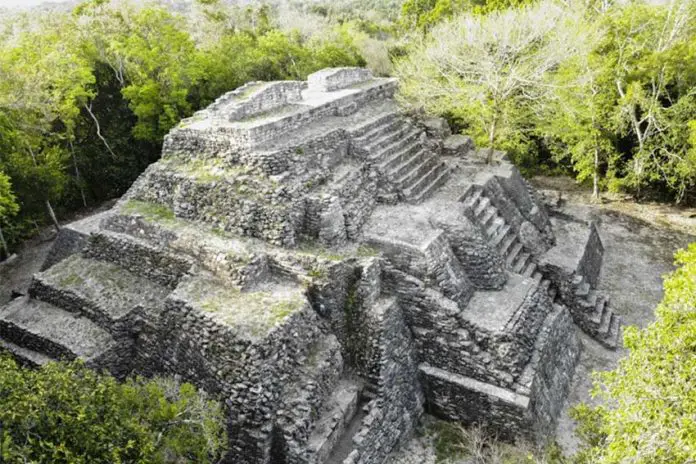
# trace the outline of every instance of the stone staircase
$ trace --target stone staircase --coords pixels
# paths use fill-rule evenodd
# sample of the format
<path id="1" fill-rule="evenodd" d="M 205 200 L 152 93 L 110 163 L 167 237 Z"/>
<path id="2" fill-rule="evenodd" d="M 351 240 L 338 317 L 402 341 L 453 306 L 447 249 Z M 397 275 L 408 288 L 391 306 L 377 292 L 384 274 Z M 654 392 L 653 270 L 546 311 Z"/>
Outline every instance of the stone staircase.
<path id="1" fill-rule="evenodd" d="M 504 258 L 509 271 L 535 279 L 545 289 L 553 302 L 557 296 L 557 290 L 550 280 L 546 279 L 540 271 L 533 255 L 525 250 L 522 244 L 510 226 L 478 185 L 473 185 L 464 196 L 462 200 L 466 208 L 470 210 L 473 217 L 485 233 L 489 242 Z M 621 318 L 610 309 L 609 299 L 599 295 L 582 276 L 577 276 L 574 282 L 574 300 L 570 306 L 577 324 L 586 332 L 604 346 L 610 349 L 617 349 L 620 334 Z"/>
<path id="2" fill-rule="evenodd" d="M 609 298 L 601 295 L 594 289 L 589 284 L 582 275 L 577 275 L 573 282 L 573 290 L 575 299 L 573 303 L 570 307 L 576 321 L 581 328 L 604 346 L 610 349 L 616 349 L 619 343 L 621 328 L 621 316 L 617 315 L 611 308 Z"/>
<path id="3" fill-rule="evenodd" d="M 297 368 L 295 378 L 291 380 L 282 395 L 283 399 L 276 423 L 276 427 L 282 439 L 282 449 L 278 452 L 284 456 L 287 462 L 313 464 L 336 463 L 335 457 L 342 452 L 339 448 L 347 445 L 351 448 L 352 432 L 360 421 L 360 407 L 362 403 L 363 382 L 344 375 L 344 366 L 339 343 L 333 334 L 320 339 L 311 346 L 308 353 Z"/>
<path id="4" fill-rule="evenodd" d="M 402 119 L 397 113 L 388 113 L 365 123 L 352 130 L 353 143 L 372 165 L 377 167 L 396 188 L 405 200 L 412 203 L 418 203 L 430 196 L 435 190 L 446 182 L 450 173 L 450 168 L 423 144 L 424 131 Z"/>
<path id="5" fill-rule="evenodd" d="M 496 207 L 492 204 L 489 198 L 483 194 L 483 189 L 479 186 L 473 185 L 462 200 L 466 208 L 470 210 L 473 217 L 485 233 L 490 245 L 496 249 L 505 260 L 508 270 L 515 273 L 541 281 L 542 276 L 537 270 L 537 266 L 531 253 L 525 251 L 515 232 L 500 214 Z"/>

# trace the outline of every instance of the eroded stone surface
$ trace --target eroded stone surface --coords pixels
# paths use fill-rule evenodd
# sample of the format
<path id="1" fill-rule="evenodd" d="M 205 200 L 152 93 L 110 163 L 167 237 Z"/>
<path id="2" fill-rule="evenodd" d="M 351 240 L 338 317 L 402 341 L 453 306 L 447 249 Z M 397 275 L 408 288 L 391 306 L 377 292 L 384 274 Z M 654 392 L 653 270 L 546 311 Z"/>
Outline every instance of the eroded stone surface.
<path id="1" fill-rule="evenodd" d="M 610 347 L 620 322 L 596 290 L 603 247 L 596 228 L 559 243 L 543 204 L 513 166 L 500 156 L 494 165 L 484 165 L 468 139 L 441 140 L 451 134 L 442 121 L 419 123 L 401 114 L 392 97 L 398 83 L 392 79 L 376 79 L 363 69 L 330 69 L 309 77 L 309 83 L 252 83 L 226 95 L 173 130 L 165 140 L 162 160 L 148 168 L 116 206 L 95 223 L 74 227 L 74 239 L 56 241 L 57 263 L 35 277 L 31 298 L 0 309 L 0 327 L 5 345 L 29 364 L 40 364 L 48 358 L 82 356 L 122 377 L 128 373 L 177 375 L 219 396 L 229 409 L 230 463 L 380 463 L 411 434 L 426 406 L 446 419 L 480 423 L 506 438 L 525 437 L 542 443 L 551 435 L 580 352 L 572 321 Z M 45 327 L 44 313 L 71 326 L 74 337 Z M 569 247 L 578 249 L 575 261 L 554 259 Z"/>

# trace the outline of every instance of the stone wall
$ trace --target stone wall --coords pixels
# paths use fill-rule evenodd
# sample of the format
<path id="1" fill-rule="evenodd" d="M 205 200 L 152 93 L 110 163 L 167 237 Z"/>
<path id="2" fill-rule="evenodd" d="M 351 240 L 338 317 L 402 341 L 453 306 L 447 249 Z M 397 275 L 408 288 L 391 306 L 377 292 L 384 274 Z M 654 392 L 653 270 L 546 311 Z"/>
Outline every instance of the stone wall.
<path id="1" fill-rule="evenodd" d="M 308 77 L 309 90 L 314 91 L 328 92 L 338 90 L 366 81 L 373 79 L 372 73 L 368 69 L 362 68 L 329 68 L 310 74 Z"/>
<path id="2" fill-rule="evenodd" d="M 414 428 L 423 411 L 424 396 L 418 380 L 418 365 L 416 349 L 400 308 L 395 300 L 387 300 L 376 306 L 372 317 L 377 317 L 379 332 L 379 369 L 377 398 L 369 402 L 367 415 L 363 420 L 361 430 L 352 438 L 355 448 L 343 464 L 370 464 L 383 462 L 392 450 L 411 436 Z"/>

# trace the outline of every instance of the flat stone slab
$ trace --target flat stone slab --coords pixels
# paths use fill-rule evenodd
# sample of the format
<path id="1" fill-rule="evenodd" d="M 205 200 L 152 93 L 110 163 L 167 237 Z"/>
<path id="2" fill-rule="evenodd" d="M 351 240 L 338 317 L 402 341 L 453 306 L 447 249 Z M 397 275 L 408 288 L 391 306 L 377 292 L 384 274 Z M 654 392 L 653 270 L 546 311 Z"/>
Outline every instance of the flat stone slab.
<path id="1" fill-rule="evenodd" d="M 100 355 L 114 347 L 115 342 L 109 333 L 88 319 L 63 310 L 44 302 L 24 297 L 13 301 L 0 310 L 0 325 L 4 325 L 6 329 L 15 331 L 14 338 L 21 339 L 25 335 L 57 345 L 79 357 L 88 360 Z M 16 340 L 8 340 L 12 342 Z"/>
<path id="2" fill-rule="evenodd" d="M 269 282 L 253 291 L 243 291 L 207 275 L 199 275 L 184 279 L 169 298 L 183 301 L 194 309 L 206 314 L 217 323 L 233 328 L 240 338 L 251 340 L 263 338 L 273 329 L 293 314 L 302 310 L 309 304 L 301 286 Z"/>
<path id="3" fill-rule="evenodd" d="M 518 274 L 508 273 L 508 279 L 503 290 L 485 291 L 479 291 L 475 292 L 468 305 L 460 316 L 486 329 L 499 332 L 503 330 L 506 324 L 516 312 L 519 307 L 523 304 L 528 293 L 538 285 L 533 279 L 524 277 Z"/>

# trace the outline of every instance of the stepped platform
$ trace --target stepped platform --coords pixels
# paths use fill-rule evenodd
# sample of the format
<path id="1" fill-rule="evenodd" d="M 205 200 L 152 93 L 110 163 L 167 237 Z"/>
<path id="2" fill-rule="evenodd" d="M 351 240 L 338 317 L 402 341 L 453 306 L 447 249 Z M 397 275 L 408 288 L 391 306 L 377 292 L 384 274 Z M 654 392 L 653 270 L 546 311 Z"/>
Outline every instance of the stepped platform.
<path id="1" fill-rule="evenodd" d="M 43 364 L 47 358 L 58 360 L 72 360 L 78 358 L 84 359 L 88 365 L 111 368 L 113 373 L 121 374 L 120 364 L 123 356 L 127 356 L 128 347 L 119 345 L 109 333 L 88 319 L 74 314 L 47 303 L 24 297 L 14 300 L 0 310 L 0 337 L 6 342 L 20 347 L 27 351 L 17 350 L 10 346 L 10 351 L 32 364 Z"/>
<path id="2" fill-rule="evenodd" d="M 162 311 L 164 301 L 170 290 L 148 281 L 113 264 L 83 258 L 78 255 L 73 255 L 58 264 L 39 274 L 35 275 L 29 292 L 32 298 L 47 302 L 89 319 L 110 331 L 114 335 L 129 331 L 136 322 L 136 318 L 145 311 L 158 313 Z"/>
<path id="3" fill-rule="evenodd" d="M 162 159 L 150 166 L 109 212 L 66 226 L 42 272 L 36 275 L 28 297 L 0 309 L 0 345 L 28 365 L 39 366 L 51 360 L 82 358 L 95 368 L 107 368 L 120 377 L 130 374 L 178 376 L 224 400 L 228 412 L 229 462 L 244 464 L 292 463 L 297 464 L 379 464 L 411 434 L 426 405 L 440 417 L 470 423 L 484 423 L 505 439 L 527 438 L 541 444 L 550 434 L 570 383 L 580 347 L 573 328 L 577 325 L 610 348 L 620 333 L 620 319 L 597 289 L 603 248 L 596 227 L 556 227 L 535 192 L 503 154 L 497 152 L 491 165 L 467 136 L 452 135 L 445 121 L 415 118 L 400 109 L 394 98 L 397 81 L 374 77 L 365 69 L 335 68 L 311 75 L 307 82 L 253 82 L 223 96 L 206 109 L 183 121 L 165 137 Z"/>

